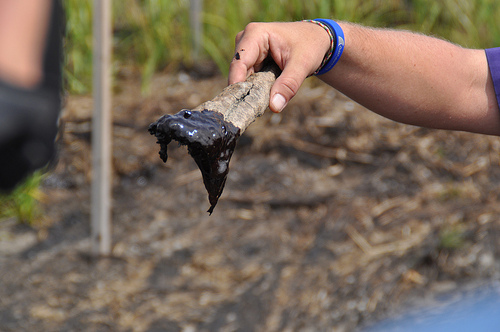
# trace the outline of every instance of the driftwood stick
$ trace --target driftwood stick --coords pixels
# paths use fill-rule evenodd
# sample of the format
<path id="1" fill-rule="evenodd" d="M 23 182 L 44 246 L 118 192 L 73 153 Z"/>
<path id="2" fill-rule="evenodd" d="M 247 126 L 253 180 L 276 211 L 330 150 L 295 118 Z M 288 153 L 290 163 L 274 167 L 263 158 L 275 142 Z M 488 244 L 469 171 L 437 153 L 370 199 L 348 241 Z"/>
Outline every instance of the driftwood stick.
<path id="1" fill-rule="evenodd" d="M 187 146 L 189 154 L 193 157 L 201 171 L 204 183 L 209 195 L 209 199 L 211 206 L 208 212 L 212 212 L 223 190 L 229 169 L 229 162 L 235 147 L 238 138 L 255 119 L 263 114 L 268 107 L 270 90 L 281 70 L 272 60 L 267 60 L 260 72 L 253 74 L 245 81 L 228 86 L 215 98 L 202 104 L 192 110 L 183 110 L 173 115 L 165 115 L 149 126 L 149 132 L 157 138 L 157 142 L 160 146 L 160 156 L 163 161 L 167 162 L 167 145 L 173 140 Z"/>
<path id="2" fill-rule="evenodd" d="M 270 59 L 261 71 L 253 74 L 244 82 L 233 84 L 227 87 L 218 95 L 213 99 L 202 104 L 191 111 L 199 111 L 208 110 L 218 112 L 224 116 L 224 120 L 231 123 L 240 130 L 241 135 L 251 123 L 257 118 L 263 115 L 269 104 L 269 97 L 270 89 L 281 72 L 278 66 Z"/>

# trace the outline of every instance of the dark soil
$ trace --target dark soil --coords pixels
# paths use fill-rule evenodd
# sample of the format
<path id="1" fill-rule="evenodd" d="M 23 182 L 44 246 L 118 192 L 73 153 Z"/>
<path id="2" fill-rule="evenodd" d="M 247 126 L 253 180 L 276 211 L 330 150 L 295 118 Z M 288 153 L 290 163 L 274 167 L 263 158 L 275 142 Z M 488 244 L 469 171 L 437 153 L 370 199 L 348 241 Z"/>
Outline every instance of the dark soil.
<path id="1" fill-rule="evenodd" d="M 312 78 L 282 114 L 266 113 L 241 136 L 232 159 L 226 186 L 213 215 L 206 214 L 209 203 L 200 172 L 184 147 L 169 146 L 169 160 L 165 165 L 158 156 L 159 147 L 147 131 L 148 125 L 163 115 L 194 107 L 218 94 L 226 84 L 222 77 L 196 80 L 183 73 L 159 75 L 151 82 L 151 94 L 142 97 L 137 76 L 121 74 L 114 101 L 113 176 L 113 247 L 111 257 L 97 258 L 90 255 L 90 123 L 92 98 L 70 95 L 64 114 L 65 125 L 59 163 L 44 182 L 46 218 L 33 228 L 17 225 L 12 219 L 0 222 L 0 331 L 353 331 L 381 319 L 396 316 L 414 307 L 441 304 L 486 284 L 496 291 L 495 284 L 500 278 L 500 139 L 465 133 L 430 130 L 390 122 L 366 110 Z"/>

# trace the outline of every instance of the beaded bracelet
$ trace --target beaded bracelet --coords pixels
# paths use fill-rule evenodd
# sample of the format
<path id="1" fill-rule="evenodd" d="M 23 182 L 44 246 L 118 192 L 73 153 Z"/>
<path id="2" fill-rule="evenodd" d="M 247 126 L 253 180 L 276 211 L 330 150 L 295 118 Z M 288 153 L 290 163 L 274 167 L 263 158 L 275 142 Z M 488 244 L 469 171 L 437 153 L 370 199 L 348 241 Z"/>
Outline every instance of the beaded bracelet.
<path id="1" fill-rule="evenodd" d="M 343 52 L 345 46 L 345 42 L 344 35 L 342 28 L 334 21 L 329 19 L 316 19 L 314 20 L 303 20 L 306 22 L 311 22 L 317 24 L 326 30 L 330 38 L 330 46 L 329 50 L 326 54 L 320 66 L 312 75 L 321 75 L 326 73 L 332 69 L 336 64 L 339 60 Z"/>

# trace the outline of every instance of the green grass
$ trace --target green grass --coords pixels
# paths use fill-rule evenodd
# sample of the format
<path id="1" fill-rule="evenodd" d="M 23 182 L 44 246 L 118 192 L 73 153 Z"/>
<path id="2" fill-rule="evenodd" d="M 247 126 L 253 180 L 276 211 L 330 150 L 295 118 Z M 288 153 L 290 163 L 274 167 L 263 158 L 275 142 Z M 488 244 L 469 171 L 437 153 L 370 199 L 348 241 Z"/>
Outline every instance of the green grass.
<path id="1" fill-rule="evenodd" d="M 37 171 L 14 190 L 8 194 L 0 194 L 0 221 L 9 218 L 15 218 L 19 222 L 33 225 L 37 223 L 42 216 L 42 211 L 40 203 L 43 199 L 43 194 L 39 188 L 44 176 L 42 171 Z"/>
<path id="2" fill-rule="evenodd" d="M 500 3 L 495 0 L 352 0 L 254 0 L 205 0 L 202 19 L 204 33 L 202 38 L 203 56 L 215 62 L 223 74 L 227 75 L 228 65 L 233 53 L 235 35 L 251 21 L 291 21 L 309 18 L 324 17 L 351 21 L 373 26 L 404 28 L 440 36 L 463 46 L 481 48 L 500 46 L 500 27 L 497 22 L 500 15 Z M 114 68 L 117 72 L 122 65 L 135 65 L 142 74 L 145 89 L 149 80 L 154 73 L 167 67 L 176 68 L 181 64 L 188 67 L 193 64 L 191 34 L 189 23 L 189 0 L 124 0 L 114 2 Z M 65 0 L 68 22 L 66 49 L 66 79 L 68 91 L 75 93 L 85 93 L 90 91 L 91 79 L 91 50 L 92 46 L 91 27 L 91 0 Z"/>
<path id="3" fill-rule="evenodd" d="M 65 43 L 65 56 L 66 62 L 64 70 L 65 74 L 66 88 L 73 93 L 87 93 L 91 85 L 92 59 L 92 10 L 91 1 L 65 0 L 67 24 L 66 25 L 67 33 Z"/>
<path id="4" fill-rule="evenodd" d="M 451 225 L 443 228 L 439 233 L 439 248 L 448 250 L 459 249 L 464 247 L 466 243 L 466 228 L 459 224 L 457 225 Z"/>

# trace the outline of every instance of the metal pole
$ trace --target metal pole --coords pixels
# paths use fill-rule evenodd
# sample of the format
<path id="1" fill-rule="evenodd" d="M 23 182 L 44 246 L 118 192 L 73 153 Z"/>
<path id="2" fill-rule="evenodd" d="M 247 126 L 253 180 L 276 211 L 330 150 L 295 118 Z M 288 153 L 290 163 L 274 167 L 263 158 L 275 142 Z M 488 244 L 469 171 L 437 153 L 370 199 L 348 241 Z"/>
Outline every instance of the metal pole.
<path id="1" fill-rule="evenodd" d="M 110 218 L 111 214 L 111 183 L 112 179 L 111 166 L 111 68 L 111 0 L 94 0 L 93 15 L 93 91 L 94 109 L 92 125 L 92 177 L 91 200 L 91 232 L 92 252 L 96 255 L 109 255 L 111 250 Z"/>
<path id="2" fill-rule="evenodd" d="M 201 20 L 201 16 L 203 4 L 203 0 L 190 0 L 190 21 L 192 37 L 193 47 L 193 60 L 196 61 L 199 59 L 200 52 L 202 41 L 203 28 Z"/>

